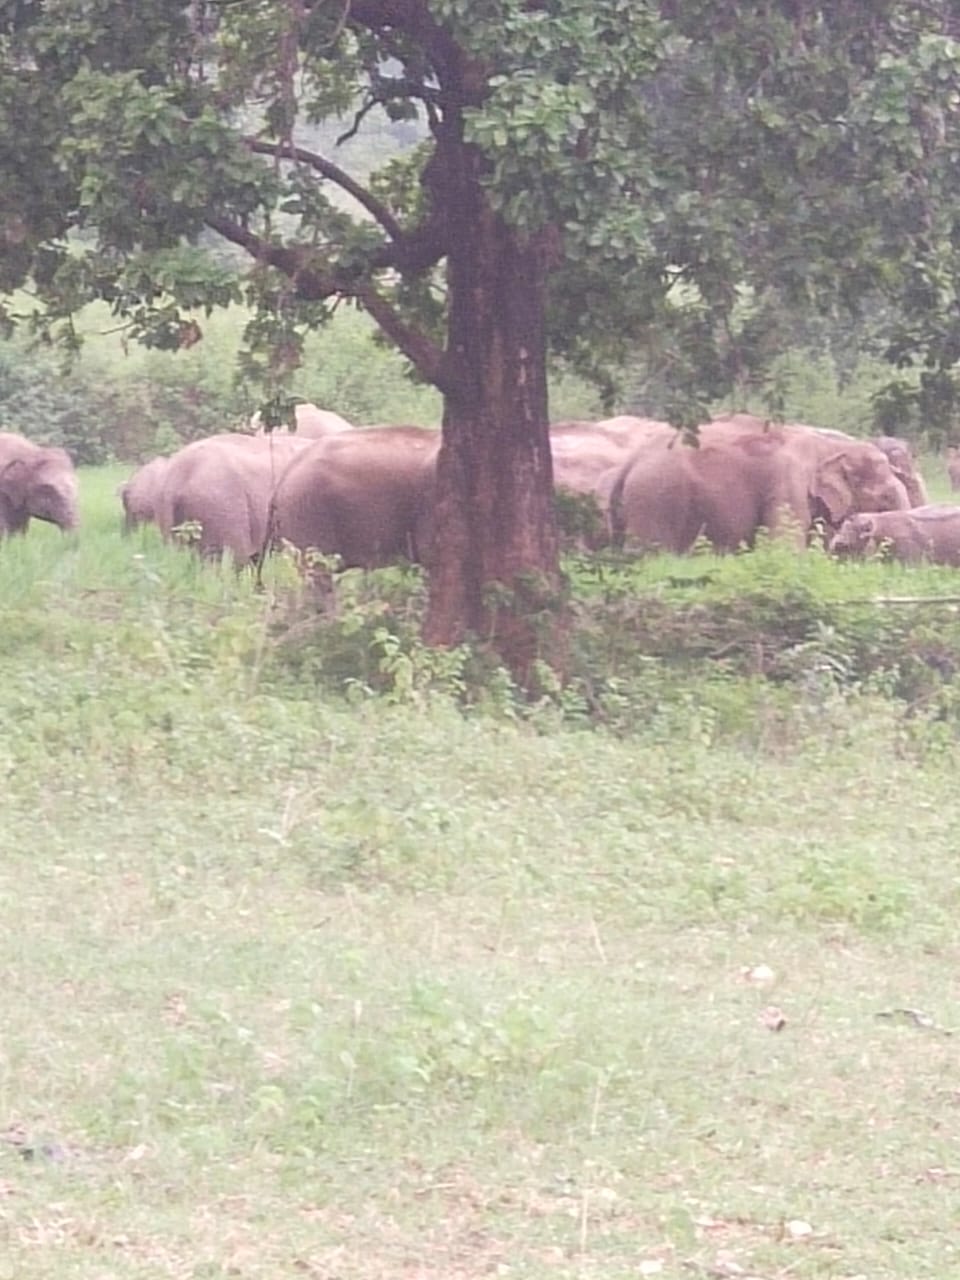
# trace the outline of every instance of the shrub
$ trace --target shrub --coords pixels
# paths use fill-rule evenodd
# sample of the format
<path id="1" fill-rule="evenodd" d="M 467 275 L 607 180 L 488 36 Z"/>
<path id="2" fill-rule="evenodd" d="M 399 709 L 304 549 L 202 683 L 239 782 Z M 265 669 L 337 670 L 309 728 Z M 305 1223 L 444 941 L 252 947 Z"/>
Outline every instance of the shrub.
<path id="1" fill-rule="evenodd" d="M 0 342 L 0 428 L 21 433 L 40 444 L 61 446 L 67 449 L 77 463 L 96 464 L 106 461 L 110 455 L 97 399 L 81 379 L 62 376 L 52 355 L 48 353 L 31 351 L 21 343 Z"/>
<path id="2" fill-rule="evenodd" d="M 268 677 L 310 695 L 319 687 L 355 698 L 378 696 L 408 702 L 449 695 L 463 706 L 542 723 L 603 724 L 619 733 L 633 733 L 639 725 L 666 741 L 679 735 L 703 742 L 728 735 L 773 741 L 788 737 L 788 723 L 823 721 L 838 700 L 875 692 L 894 698 L 913 722 L 960 723 L 960 698 L 953 677 L 960 668 L 960 639 L 952 597 L 941 598 L 947 580 L 937 568 L 912 572 L 910 597 L 902 596 L 904 570 L 878 564 L 840 566 L 816 551 L 803 555 L 771 543 L 748 555 L 628 561 L 611 556 L 569 562 L 574 583 L 574 622 L 569 679 L 564 685 L 545 669 L 536 696 L 524 696 L 477 644 L 446 652 L 426 649 L 418 637 L 425 592 L 418 571 L 392 570 L 370 575 L 347 572 L 337 580 L 335 610 L 323 617 L 298 598 L 274 624 L 274 647 Z"/>

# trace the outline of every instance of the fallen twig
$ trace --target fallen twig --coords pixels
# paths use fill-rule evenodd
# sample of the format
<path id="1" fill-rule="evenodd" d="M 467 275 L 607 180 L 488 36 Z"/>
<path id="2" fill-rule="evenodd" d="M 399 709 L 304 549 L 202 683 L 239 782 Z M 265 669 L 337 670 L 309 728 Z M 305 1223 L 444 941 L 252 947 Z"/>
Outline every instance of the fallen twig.
<path id="1" fill-rule="evenodd" d="M 945 1036 L 952 1036 L 956 1033 L 954 1029 L 945 1027 L 939 1024 L 928 1014 L 921 1010 L 906 1007 L 880 1011 L 875 1014 L 875 1018 L 896 1021 L 912 1025 L 920 1029 L 933 1031 Z"/>

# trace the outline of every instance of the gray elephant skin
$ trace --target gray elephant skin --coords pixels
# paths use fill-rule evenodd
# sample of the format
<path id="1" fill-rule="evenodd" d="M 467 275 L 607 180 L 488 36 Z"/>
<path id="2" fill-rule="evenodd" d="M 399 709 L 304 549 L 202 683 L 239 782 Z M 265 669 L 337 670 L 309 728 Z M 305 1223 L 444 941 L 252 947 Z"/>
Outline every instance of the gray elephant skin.
<path id="1" fill-rule="evenodd" d="M 609 502 L 616 478 L 624 462 L 650 435 L 672 429 L 662 422 L 625 415 L 596 422 L 564 422 L 551 425 L 550 434 L 554 484 L 558 492 L 595 501 L 596 518 L 588 535 L 583 529 L 574 541 L 582 549 L 595 550 L 609 542 Z"/>
<path id="2" fill-rule="evenodd" d="M 124 532 L 129 532 L 139 525 L 156 520 L 157 507 L 162 487 L 162 482 L 170 461 L 168 457 L 156 457 L 140 467 L 118 490 L 124 510 Z"/>
<path id="3" fill-rule="evenodd" d="M 343 568 L 374 568 L 405 559 L 421 563 L 428 553 L 436 462 L 441 440 L 439 432 L 412 426 L 382 426 L 356 429 L 313 442 L 291 462 L 274 492 L 270 524 L 271 543 L 340 557 Z"/>
<path id="4" fill-rule="evenodd" d="M 903 563 L 919 563 L 925 561 L 933 563 L 960 566 L 960 507 L 947 504 L 933 504 L 910 509 L 906 511 L 863 513 L 852 516 L 843 523 L 830 544 L 831 552 L 840 556 L 861 556 L 882 553 Z"/>
<path id="5" fill-rule="evenodd" d="M 910 444 L 904 439 L 894 436 L 885 435 L 873 437 L 868 441 L 878 448 L 887 456 L 894 474 L 904 486 L 911 507 L 925 505 L 929 502 L 926 486 L 917 468 Z M 850 442 L 861 438 L 833 428 L 808 427 L 823 436 L 840 442 Z"/>
<path id="6" fill-rule="evenodd" d="M 189 444 L 168 459 L 166 467 L 161 469 L 156 492 L 152 499 L 153 516 L 165 539 L 182 541 L 207 558 L 219 558 L 228 553 L 238 567 L 257 559 L 265 543 L 271 494 L 285 468 L 301 451 L 311 447 L 311 441 L 291 435 L 252 436 L 240 433 L 224 433 Z"/>
<path id="7" fill-rule="evenodd" d="M 261 425 L 261 417 L 259 413 L 255 414 L 251 420 L 251 427 L 259 434 L 295 434 L 302 439 L 320 439 L 332 434 L 352 429 L 354 425 L 335 412 L 322 409 L 311 403 L 296 404 L 295 413 L 296 428 L 294 433 L 285 425 L 275 428 L 273 433 L 268 433 Z"/>
<path id="8" fill-rule="evenodd" d="M 928 506 L 929 500 L 925 484 L 917 468 L 910 445 L 907 441 L 895 436 L 881 436 L 873 438 L 873 443 L 885 453 L 896 476 L 905 487 L 911 507 Z"/>
<path id="9" fill-rule="evenodd" d="M 0 432 L 0 536 L 25 532 L 32 518 L 55 524 L 63 531 L 76 529 L 79 521 L 77 477 L 71 459 L 63 449 L 38 445 L 14 433 Z"/>
<path id="10" fill-rule="evenodd" d="M 732 551 L 753 545 L 759 529 L 777 533 L 787 531 L 795 543 L 804 546 L 818 520 L 834 532 L 849 515 L 864 511 L 903 510 L 910 506 L 905 487 L 895 476 L 886 455 L 873 444 L 820 431 L 804 425 L 773 426 L 748 414 L 735 414 L 700 426 L 698 448 L 683 444 L 677 431 L 665 425 L 650 428 L 645 440 L 623 465 L 612 488 L 610 517 L 616 540 L 635 550 L 687 551 L 703 536 L 719 551 Z"/>

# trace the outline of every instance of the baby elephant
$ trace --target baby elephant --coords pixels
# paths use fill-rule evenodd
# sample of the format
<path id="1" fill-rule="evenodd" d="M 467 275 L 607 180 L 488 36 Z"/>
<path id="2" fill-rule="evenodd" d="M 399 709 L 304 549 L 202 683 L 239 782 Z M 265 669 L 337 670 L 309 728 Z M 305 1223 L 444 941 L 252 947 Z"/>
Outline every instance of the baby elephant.
<path id="1" fill-rule="evenodd" d="M 907 563 L 928 562 L 960 566 L 960 506 L 939 504 L 918 507 L 907 510 L 857 514 L 845 520 L 830 544 L 830 551 L 843 556 L 872 554 L 884 548 L 892 558 Z"/>

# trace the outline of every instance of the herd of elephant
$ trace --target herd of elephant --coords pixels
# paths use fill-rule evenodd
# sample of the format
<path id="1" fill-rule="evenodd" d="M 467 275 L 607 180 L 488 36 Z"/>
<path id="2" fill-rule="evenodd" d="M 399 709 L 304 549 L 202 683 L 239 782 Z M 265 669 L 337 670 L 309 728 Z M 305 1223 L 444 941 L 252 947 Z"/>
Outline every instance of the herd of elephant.
<path id="1" fill-rule="evenodd" d="M 580 541 L 593 549 L 608 543 L 639 551 L 687 552 L 702 538 L 721 552 L 752 546 L 760 528 L 805 545 L 819 528 L 831 550 L 844 555 L 869 553 L 883 546 L 896 558 L 960 565 L 960 506 L 930 504 L 907 443 L 895 437 L 861 440 L 836 431 L 798 424 L 772 425 L 748 414 L 731 414 L 701 425 L 694 448 L 668 423 L 625 415 L 598 422 L 566 422 L 550 428 L 556 488 L 584 498 L 599 517 L 595 530 Z M 300 404 L 296 431 L 227 432 L 196 441 L 142 466 L 120 489 L 126 528 L 153 521 L 166 539 L 185 542 L 209 558 L 229 554 L 238 565 L 252 562 L 274 546 L 339 557 L 342 567 L 372 568 L 400 560 L 427 561 L 432 535 L 432 498 L 440 433 L 416 426 L 353 427 L 337 414 Z M 65 451 L 37 445 L 11 433 L 0 433 L 0 534 L 24 532 L 32 516 L 72 530 L 78 523 L 78 481 Z"/>

